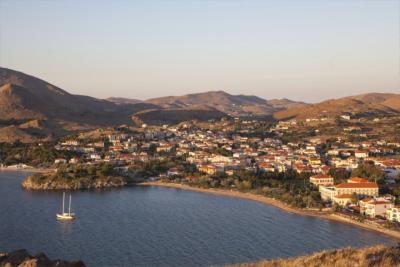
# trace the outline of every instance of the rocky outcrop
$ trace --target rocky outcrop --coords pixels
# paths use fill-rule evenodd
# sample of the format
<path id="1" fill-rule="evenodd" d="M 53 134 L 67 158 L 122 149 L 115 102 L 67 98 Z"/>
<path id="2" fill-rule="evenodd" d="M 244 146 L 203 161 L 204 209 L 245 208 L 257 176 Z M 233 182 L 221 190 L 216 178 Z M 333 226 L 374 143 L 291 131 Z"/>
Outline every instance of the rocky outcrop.
<path id="1" fill-rule="evenodd" d="M 85 264 L 81 261 L 70 262 L 62 260 L 52 260 L 47 257 L 44 253 L 40 253 L 34 256 L 30 255 L 25 249 L 21 249 L 13 252 L 8 253 L 0 254 L 0 266 L 5 267 L 64 267 L 85 267 Z"/>
<path id="2" fill-rule="evenodd" d="M 111 188 L 124 186 L 128 183 L 124 177 L 116 176 L 110 176 L 98 178 L 87 177 L 83 177 L 72 179 L 67 179 L 51 175 L 41 174 L 35 174 L 37 175 L 28 176 L 22 183 L 22 188 L 29 190 L 68 190 L 91 189 Z"/>

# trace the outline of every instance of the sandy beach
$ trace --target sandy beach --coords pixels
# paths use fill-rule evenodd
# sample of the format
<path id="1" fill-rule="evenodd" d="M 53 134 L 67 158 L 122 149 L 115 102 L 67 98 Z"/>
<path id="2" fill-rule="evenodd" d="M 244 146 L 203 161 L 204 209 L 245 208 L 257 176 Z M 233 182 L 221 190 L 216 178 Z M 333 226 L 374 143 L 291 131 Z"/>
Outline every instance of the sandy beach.
<path id="1" fill-rule="evenodd" d="M 272 205 L 273 206 L 281 209 L 287 212 L 303 216 L 310 216 L 333 221 L 350 224 L 369 230 L 381 233 L 383 234 L 400 240 L 400 232 L 373 225 L 368 224 L 359 222 L 346 218 L 334 213 L 330 212 L 325 212 L 310 210 L 299 209 L 291 207 L 285 204 L 280 201 L 260 195 L 249 193 L 245 193 L 232 190 L 230 191 L 221 189 L 217 189 L 213 188 L 209 189 L 198 188 L 180 184 L 160 182 L 144 182 L 137 185 L 142 186 L 159 186 L 168 187 L 199 192 L 208 193 L 225 196 L 234 197 L 255 201 L 268 205 Z"/>

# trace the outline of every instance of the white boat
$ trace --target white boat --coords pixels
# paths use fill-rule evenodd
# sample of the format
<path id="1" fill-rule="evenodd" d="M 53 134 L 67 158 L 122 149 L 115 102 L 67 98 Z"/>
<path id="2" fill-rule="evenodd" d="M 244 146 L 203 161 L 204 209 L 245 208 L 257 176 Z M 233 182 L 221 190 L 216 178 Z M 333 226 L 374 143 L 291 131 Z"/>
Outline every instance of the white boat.
<path id="1" fill-rule="evenodd" d="M 65 192 L 63 192 L 63 197 L 62 212 L 61 214 L 57 214 L 56 216 L 58 220 L 73 220 L 75 218 L 75 214 L 73 213 L 71 213 L 71 196 L 70 194 L 69 201 L 69 205 L 68 212 L 65 212 L 64 208 L 65 204 Z"/>

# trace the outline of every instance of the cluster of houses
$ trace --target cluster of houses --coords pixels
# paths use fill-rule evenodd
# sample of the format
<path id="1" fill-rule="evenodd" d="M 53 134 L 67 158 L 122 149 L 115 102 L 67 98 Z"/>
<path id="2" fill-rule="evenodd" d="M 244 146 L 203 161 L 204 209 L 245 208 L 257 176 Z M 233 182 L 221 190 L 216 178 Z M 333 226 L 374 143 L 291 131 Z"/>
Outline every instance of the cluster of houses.
<path id="1" fill-rule="evenodd" d="M 395 220 L 400 219 L 397 215 L 398 208 L 392 205 L 380 203 L 387 203 L 379 197 L 379 188 L 377 184 L 361 178 L 352 178 L 346 183 L 334 185 L 334 179 L 327 174 L 331 168 L 350 170 L 356 168 L 363 162 L 370 161 L 382 168 L 386 175 L 386 183 L 396 183 L 395 179 L 400 176 L 400 160 L 389 157 L 394 154 L 398 143 L 390 143 L 383 140 L 358 142 L 340 141 L 323 150 L 324 141 L 317 138 L 312 138 L 305 141 L 283 143 L 279 137 L 271 138 L 250 137 L 246 133 L 253 131 L 249 127 L 254 127 L 254 123 L 241 125 L 241 131 L 234 132 L 223 129 L 213 130 L 184 125 L 171 127 L 146 128 L 139 132 L 129 134 L 118 131 L 104 136 L 101 140 L 93 141 L 88 141 L 76 138 L 64 141 L 56 145 L 56 149 L 74 151 L 82 154 L 85 161 L 100 162 L 109 161 L 127 169 L 138 161 L 144 162 L 155 159 L 163 159 L 167 157 L 182 156 L 200 172 L 209 175 L 223 173 L 230 175 L 242 170 L 257 172 L 284 172 L 288 170 L 294 170 L 300 173 L 311 173 L 310 182 L 318 186 L 323 200 L 332 202 L 345 206 L 352 202 L 355 193 L 363 201 L 368 198 L 372 198 L 365 207 L 359 204 L 361 211 L 370 216 L 381 215 L 380 205 L 384 206 L 388 213 L 388 218 Z M 291 126 L 294 122 L 284 122 L 272 127 L 274 131 L 284 130 Z M 182 170 L 178 168 L 172 168 L 162 175 L 173 176 L 181 175 Z M 72 158 L 68 162 L 72 164 L 79 162 L 80 158 Z M 57 159 L 55 163 L 66 163 L 67 159 Z M 376 210 L 372 211 L 372 206 L 377 206 Z"/>
<path id="2" fill-rule="evenodd" d="M 310 183 L 311 183 L 318 187 L 322 199 L 327 202 L 331 202 L 343 207 L 351 205 L 354 210 L 358 210 L 359 213 L 371 218 L 381 217 L 393 221 L 400 222 L 400 212 L 399 214 L 400 207 L 393 204 L 395 200 L 393 196 L 379 196 L 379 185 L 366 179 L 358 177 L 349 178 L 346 183 L 334 185 L 334 178 L 328 175 L 320 174 L 318 175 L 314 175 L 310 177 Z"/>

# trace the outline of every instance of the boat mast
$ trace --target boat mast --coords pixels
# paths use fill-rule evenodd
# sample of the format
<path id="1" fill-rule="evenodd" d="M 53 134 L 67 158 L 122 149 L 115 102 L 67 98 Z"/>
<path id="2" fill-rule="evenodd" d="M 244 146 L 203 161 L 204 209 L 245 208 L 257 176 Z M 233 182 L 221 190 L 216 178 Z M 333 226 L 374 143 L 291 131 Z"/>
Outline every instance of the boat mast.
<path id="1" fill-rule="evenodd" d="M 71 213 L 71 195 L 70 193 L 69 202 L 69 216 Z"/>
<path id="2" fill-rule="evenodd" d="M 62 214 L 64 214 L 64 206 L 65 196 L 65 192 L 63 192 L 63 197 L 62 210 Z"/>

